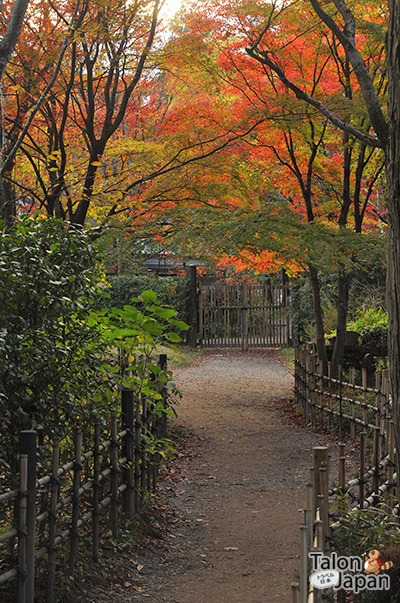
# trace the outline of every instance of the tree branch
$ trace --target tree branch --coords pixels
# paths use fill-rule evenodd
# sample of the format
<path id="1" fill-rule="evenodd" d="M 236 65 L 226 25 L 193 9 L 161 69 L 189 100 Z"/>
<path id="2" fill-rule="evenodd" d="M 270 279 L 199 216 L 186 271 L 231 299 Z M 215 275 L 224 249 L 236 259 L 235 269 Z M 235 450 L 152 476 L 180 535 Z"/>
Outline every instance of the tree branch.
<path id="1" fill-rule="evenodd" d="M 294 93 L 298 99 L 302 100 L 318 109 L 330 122 L 341 130 L 346 132 L 370 146 L 381 148 L 385 146 L 380 138 L 373 138 L 360 131 L 350 124 L 342 120 L 322 103 L 308 94 L 288 79 L 283 71 L 275 62 L 270 59 L 268 51 L 262 51 L 254 47 L 246 48 L 247 54 L 262 64 L 267 65 L 271 70 L 275 72 L 284 85 Z"/>

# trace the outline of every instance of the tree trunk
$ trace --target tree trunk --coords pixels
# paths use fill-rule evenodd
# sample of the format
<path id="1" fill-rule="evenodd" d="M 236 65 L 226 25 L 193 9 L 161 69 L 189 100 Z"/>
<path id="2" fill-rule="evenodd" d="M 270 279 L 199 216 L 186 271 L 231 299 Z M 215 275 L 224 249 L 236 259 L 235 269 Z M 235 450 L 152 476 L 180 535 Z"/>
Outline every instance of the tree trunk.
<path id="1" fill-rule="evenodd" d="M 388 108 L 388 117 L 389 131 L 386 158 L 386 169 L 388 196 L 388 212 L 389 218 L 388 231 L 387 303 L 389 319 L 388 344 L 394 427 L 397 453 L 397 471 L 399 476 L 400 462 L 400 321 L 400 59 L 399 47 L 400 31 L 400 1 L 391 0 L 389 4 L 390 10 L 390 17 L 387 38 L 387 64 L 389 97 Z"/>
<path id="2" fill-rule="evenodd" d="M 323 369 L 323 374 L 327 374 L 328 361 L 327 358 L 325 342 L 325 334 L 323 320 L 323 316 L 320 293 L 320 284 L 317 270 L 312 264 L 309 268 L 309 278 L 311 283 L 313 298 L 313 308 L 316 327 L 316 340 L 318 357 Z"/>
<path id="3" fill-rule="evenodd" d="M 339 365 L 343 365 L 344 357 L 346 332 L 349 292 L 351 277 L 347 274 L 339 272 L 338 276 L 336 310 L 337 308 L 336 336 L 331 365 L 331 375 L 336 377 Z"/>

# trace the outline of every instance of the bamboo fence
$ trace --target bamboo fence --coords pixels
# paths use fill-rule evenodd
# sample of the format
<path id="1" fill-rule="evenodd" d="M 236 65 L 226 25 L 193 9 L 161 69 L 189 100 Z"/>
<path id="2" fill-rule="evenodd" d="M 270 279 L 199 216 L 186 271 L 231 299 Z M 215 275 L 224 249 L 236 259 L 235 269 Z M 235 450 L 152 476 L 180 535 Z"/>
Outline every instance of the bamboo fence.
<path id="1" fill-rule="evenodd" d="M 314 351 L 295 350 L 295 397 L 309 423 L 314 427 L 321 426 L 336 430 L 340 439 L 347 437 L 352 441 L 359 440 L 360 457 L 358 475 L 346 482 L 345 469 L 345 443 L 338 443 L 338 478 L 336 487 L 329 488 L 328 449 L 324 447 L 316 447 L 313 451 L 313 465 L 310 472 L 310 480 L 306 487 L 307 492 L 303 524 L 300 529 L 300 565 L 299 580 L 292 583 L 292 603 L 319 603 L 323 601 L 344 601 L 344 593 L 339 591 L 334 595 L 313 588 L 309 581 L 311 570 L 309 556 L 310 551 L 319 551 L 326 555 L 331 551 L 333 530 L 339 525 L 340 519 L 336 512 L 338 498 L 346 500 L 350 508 L 365 509 L 386 500 L 390 491 L 398 497 L 393 423 L 391 419 L 391 403 L 387 370 L 376 374 L 374 387 L 368 385 L 366 370 L 357 375 L 355 369 L 350 369 L 348 380 L 344 379 L 341 366 L 336 377 L 321 375 Z M 400 512 L 395 508 L 395 514 Z"/>
<path id="2" fill-rule="evenodd" d="M 139 516 L 143 504 L 149 493 L 155 489 L 161 455 L 147 451 L 144 436 L 150 434 L 156 439 L 164 438 L 166 433 L 166 414 L 152 413 L 152 407 L 143 396 L 135 401 L 132 390 L 122 390 L 121 395 L 121 410 L 119 418 L 112 416 L 107 430 L 96 423 L 91 447 L 86 452 L 82 451 L 82 432 L 76 431 L 73 437 L 73 458 L 60 466 L 60 443 L 57 439 L 52 446 L 51 470 L 40 479 L 36 478 L 38 457 L 37 434 L 34 430 L 20 433 L 19 488 L 0 495 L 0 598 L 5 595 L 9 582 L 14 581 L 16 603 L 33 603 L 35 599 L 35 581 L 38 563 L 44 564 L 47 581 L 46 603 L 54 603 L 58 565 L 68 563 L 70 576 L 74 576 L 82 536 L 91 540 L 91 555 L 94 562 L 99 559 L 101 537 L 111 532 L 113 540 L 119 539 L 120 517 L 132 522 Z M 160 365 L 165 370 L 166 356 L 160 355 Z M 166 390 L 162 397 L 166 405 Z"/>

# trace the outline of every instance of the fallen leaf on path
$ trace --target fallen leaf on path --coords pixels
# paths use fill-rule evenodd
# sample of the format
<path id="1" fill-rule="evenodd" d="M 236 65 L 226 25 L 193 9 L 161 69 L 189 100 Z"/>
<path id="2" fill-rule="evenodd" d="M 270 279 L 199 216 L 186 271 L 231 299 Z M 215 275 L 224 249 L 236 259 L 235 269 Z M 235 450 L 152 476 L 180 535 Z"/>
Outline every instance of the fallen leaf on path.
<path id="1" fill-rule="evenodd" d="M 143 569 L 144 565 L 141 565 L 141 564 L 137 566 L 137 571 L 139 572 Z"/>
<path id="2" fill-rule="evenodd" d="M 237 547 L 224 547 L 224 550 L 229 551 L 236 551 L 240 549 Z"/>

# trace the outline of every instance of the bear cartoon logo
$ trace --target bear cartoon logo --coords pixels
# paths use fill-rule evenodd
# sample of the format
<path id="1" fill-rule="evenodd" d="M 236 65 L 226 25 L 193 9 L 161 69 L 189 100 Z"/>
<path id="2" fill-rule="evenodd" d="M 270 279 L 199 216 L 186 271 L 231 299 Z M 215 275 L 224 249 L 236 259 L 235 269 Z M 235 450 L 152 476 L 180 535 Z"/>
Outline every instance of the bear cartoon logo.
<path id="1" fill-rule="evenodd" d="M 381 554 L 379 550 L 375 549 L 372 549 L 362 555 L 365 557 L 364 570 L 365 574 L 373 574 L 378 575 L 382 571 L 388 570 L 394 566 L 392 561 L 383 562 L 381 559 Z"/>

